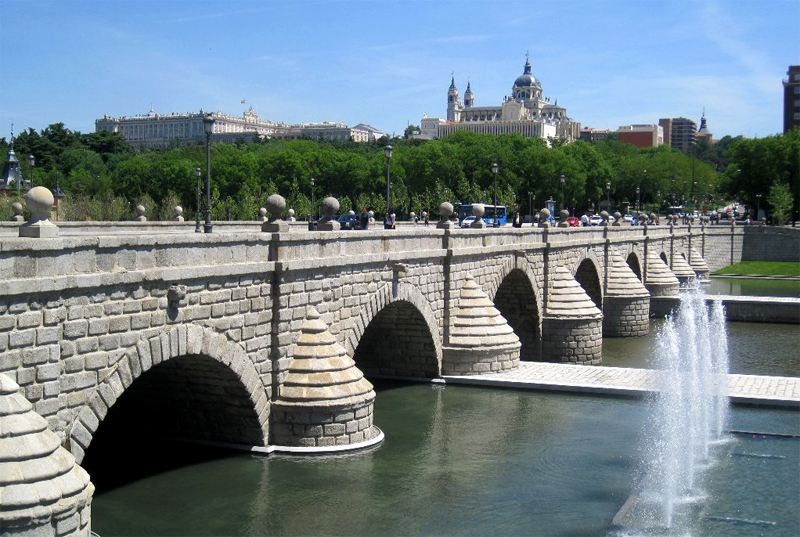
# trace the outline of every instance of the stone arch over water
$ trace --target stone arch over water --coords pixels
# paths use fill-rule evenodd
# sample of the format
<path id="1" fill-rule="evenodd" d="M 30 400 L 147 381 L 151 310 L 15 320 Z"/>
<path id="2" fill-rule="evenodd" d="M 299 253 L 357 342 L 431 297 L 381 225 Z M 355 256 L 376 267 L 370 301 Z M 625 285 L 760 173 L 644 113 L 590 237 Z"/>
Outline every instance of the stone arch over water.
<path id="1" fill-rule="evenodd" d="M 589 297 L 598 309 L 603 310 L 602 302 L 603 300 L 602 291 L 602 282 L 599 270 L 594 260 L 587 256 L 577 267 L 574 274 L 575 280 L 579 283 Z"/>
<path id="2" fill-rule="evenodd" d="M 111 373 L 98 386 L 69 429 L 70 449 L 78 461 L 82 461 L 94 438 L 106 430 L 109 435 L 120 432 L 143 445 L 155 445 L 162 436 L 249 446 L 266 446 L 268 438 L 270 406 L 266 390 L 253 362 L 242 347 L 210 329 L 196 325 L 172 327 L 157 335 L 141 340 L 124 354 Z"/>
<path id="3" fill-rule="evenodd" d="M 541 360 L 541 326 L 540 303 L 536 295 L 536 291 L 528 274 L 520 269 L 512 269 L 503 279 L 497 289 L 493 301 L 495 305 L 519 338 L 521 343 L 520 360 L 535 361 Z"/>
<path id="4" fill-rule="evenodd" d="M 354 348 L 352 354 L 358 368 L 367 375 L 426 378 L 434 378 L 440 376 L 442 357 L 441 339 L 435 317 L 427 302 L 418 289 L 402 282 L 392 286 L 386 286 L 374 296 L 357 321 L 353 336 L 356 343 L 349 342 Z"/>
<path id="5" fill-rule="evenodd" d="M 626 259 L 627 264 L 640 281 L 643 281 L 642 274 L 642 266 L 640 258 L 636 252 L 630 252 Z"/>

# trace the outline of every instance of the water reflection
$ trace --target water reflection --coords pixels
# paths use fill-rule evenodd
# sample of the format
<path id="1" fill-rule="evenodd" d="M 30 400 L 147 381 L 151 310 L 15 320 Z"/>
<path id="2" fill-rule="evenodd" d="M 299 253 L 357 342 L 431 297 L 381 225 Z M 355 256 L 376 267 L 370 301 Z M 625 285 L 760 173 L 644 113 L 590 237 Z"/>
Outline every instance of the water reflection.
<path id="1" fill-rule="evenodd" d="M 181 467 L 109 490 L 99 490 L 93 503 L 93 529 L 105 537 L 116 535 L 409 535 L 436 534 L 509 535 L 601 535 L 613 531 L 609 523 L 630 492 L 636 440 L 646 418 L 644 406 L 638 400 L 461 387 L 440 388 L 427 385 L 398 385 L 380 390 L 375 407 L 375 422 L 386 434 L 386 442 L 368 452 L 347 456 L 312 458 L 230 455 L 195 465 Z M 735 409 L 732 420 L 734 428 L 755 428 L 800 433 L 796 412 Z M 783 493 L 794 499 L 800 495 L 800 481 L 788 480 Z M 791 535 L 800 532 L 800 523 L 791 515 L 790 525 Z M 156 457 L 162 448 L 151 450 Z M 797 458 L 785 462 L 797 465 Z"/>
<path id="2" fill-rule="evenodd" d="M 730 373 L 737 374 L 790 376 L 800 376 L 800 326 L 782 324 L 727 322 Z M 665 321 L 654 318 L 651 322 L 649 335 L 641 338 L 603 338 L 603 365 L 616 367 L 655 368 L 653 357 L 656 340 L 656 335 Z"/>
<path id="3" fill-rule="evenodd" d="M 714 276 L 705 291 L 707 294 L 718 295 L 759 296 L 794 297 L 800 297 L 800 280 L 781 280 L 751 279 L 729 278 Z"/>

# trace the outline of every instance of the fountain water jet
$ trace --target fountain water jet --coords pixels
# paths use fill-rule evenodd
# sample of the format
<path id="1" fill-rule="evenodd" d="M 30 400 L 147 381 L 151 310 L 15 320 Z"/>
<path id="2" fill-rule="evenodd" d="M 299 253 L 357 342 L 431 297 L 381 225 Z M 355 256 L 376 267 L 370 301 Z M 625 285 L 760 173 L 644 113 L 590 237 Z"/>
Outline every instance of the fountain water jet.
<path id="1" fill-rule="evenodd" d="M 698 485 L 702 471 L 713 463 L 712 445 L 723 439 L 728 407 L 727 386 L 728 360 L 727 337 L 723 307 L 720 301 L 714 301 L 708 307 L 702 289 L 694 289 L 682 295 L 678 311 L 669 317 L 657 336 L 656 353 L 656 367 L 659 371 L 659 388 L 650 401 L 651 418 L 647 424 L 641 451 L 641 477 L 634 493 L 615 519 L 615 524 L 659 531 L 679 525 L 678 531 L 685 530 L 688 522 L 681 507 L 702 502 L 704 494 Z"/>

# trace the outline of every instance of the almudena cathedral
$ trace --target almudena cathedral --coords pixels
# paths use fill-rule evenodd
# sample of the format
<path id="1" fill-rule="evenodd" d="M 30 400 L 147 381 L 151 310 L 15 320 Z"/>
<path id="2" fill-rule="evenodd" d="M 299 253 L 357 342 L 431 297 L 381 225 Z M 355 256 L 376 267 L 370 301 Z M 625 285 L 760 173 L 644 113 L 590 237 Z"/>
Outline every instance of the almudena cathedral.
<path id="1" fill-rule="evenodd" d="M 513 83 L 511 95 L 505 97 L 501 106 L 475 107 L 474 96 L 469 82 L 462 102 L 453 76 L 447 95 L 447 119 L 423 116 L 421 120 L 419 138 L 428 139 L 442 138 L 456 131 L 463 130 L 487 134 L 519 133 L 527 137 L 550 138 L 564 138 L 570 141 L 578 139 L 580 135 L 580 123 L 568 118 L 566 109 L 544 97 L 541 82 L 532 73 L 529 54 L 523 72 Z"/>

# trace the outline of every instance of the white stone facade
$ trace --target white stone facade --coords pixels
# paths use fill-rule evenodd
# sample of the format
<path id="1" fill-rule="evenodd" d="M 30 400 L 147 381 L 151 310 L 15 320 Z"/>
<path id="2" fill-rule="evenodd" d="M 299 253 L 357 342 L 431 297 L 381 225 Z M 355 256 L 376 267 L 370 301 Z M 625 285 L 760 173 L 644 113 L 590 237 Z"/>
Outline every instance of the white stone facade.
<path id="1" fill-rule="evenodd" d="M 541 82 L 532 74 L 529 58 L 524 67 L 524 72 L 514 82 L 511 95 L 505 97 L 500 106 L 474 107 L 474 93 L 469 82 L 462 102 L 453 76 L 448 92 L 446 119 L 422 117 L 419 138 L 428 139 L 438 139 L 459 130 L 467 130 L 480 133 L 497 135 L 509 133 L 519 133 L 524 136 L 546 139 L 559 137 L 571 141 L 580 138 L 580 124 L 568 117 L 566 109 L 544 97 Z"/>
<path id="2" fill-rule="evenodd" d="M 363 123 L 351 128 L 342 123 L 328 123 L 289 124 L 260 119 L 252 107 L 240 116 L 232 116 L 217 112 L 211 114 L 215 121 L 210 141 L 230 143 L 242 138 L 251 140 L 257 138 L 302 138 L 323 139 L 328 141 L 339 140 L 351 140 L 359 142 L 367 142 L 380 138 L 384 133 Z M 176 143 L 198 143 L 206 140 L 203 122 L 206 112 L 175 114 L 157 114 L 152 107 L 147 115 L 112 117 L 106 115 L 95 121 L 95 132 L 106 131 L 120 133 L 133 148 L 140 149 L 156 149 L 169 147 Z"/>

